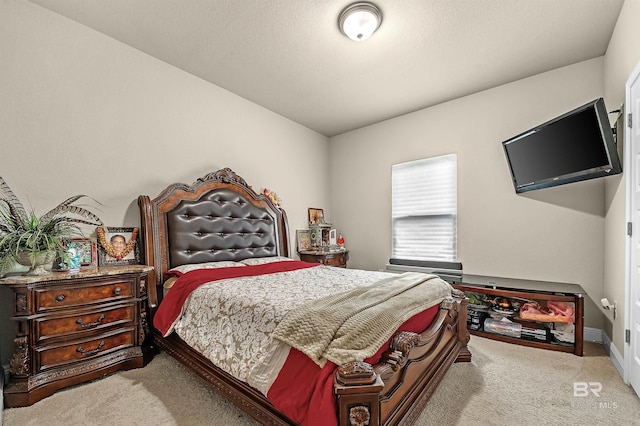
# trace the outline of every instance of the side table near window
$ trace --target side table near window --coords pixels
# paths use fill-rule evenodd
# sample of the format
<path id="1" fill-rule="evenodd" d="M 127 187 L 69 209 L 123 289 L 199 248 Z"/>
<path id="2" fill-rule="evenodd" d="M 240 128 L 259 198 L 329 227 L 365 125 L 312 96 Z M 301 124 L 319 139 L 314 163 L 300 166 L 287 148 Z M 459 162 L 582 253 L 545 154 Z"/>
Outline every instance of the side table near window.
<path id="1" fill-rule="evenodd" d="M 298 252 L 301 261 L 313 263 L 319 263 L 325 265 L 346 268 L 348 259 L 348 250 L 331 251 L 319 250 L 303 250 Z"/>

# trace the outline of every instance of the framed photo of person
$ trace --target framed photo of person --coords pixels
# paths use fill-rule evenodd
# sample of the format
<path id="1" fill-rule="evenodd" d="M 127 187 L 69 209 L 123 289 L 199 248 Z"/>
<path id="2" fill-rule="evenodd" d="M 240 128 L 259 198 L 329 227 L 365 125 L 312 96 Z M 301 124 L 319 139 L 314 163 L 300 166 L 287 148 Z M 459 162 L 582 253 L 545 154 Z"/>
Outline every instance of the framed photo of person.
<path id="1" fill-rule="evenodd" d="M 140 245 L 138 233 L 138 228 L 102 227 L 97 227 L 96 231 L 98 239 L 98 265 L 101 266 L 127 265 L 132 264 L 140 264 Z"/>

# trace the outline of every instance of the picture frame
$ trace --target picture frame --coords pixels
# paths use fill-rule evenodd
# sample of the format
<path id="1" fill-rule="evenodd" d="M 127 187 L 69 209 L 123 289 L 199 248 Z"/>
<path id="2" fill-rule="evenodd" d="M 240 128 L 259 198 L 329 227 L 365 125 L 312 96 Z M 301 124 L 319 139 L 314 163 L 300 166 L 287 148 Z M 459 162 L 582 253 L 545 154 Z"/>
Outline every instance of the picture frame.
<path id="1" fill-rule="evenodd" d="M 311 248 L 310 231 L 308 230 L 297 230 L 296 233 L 297 247 L 297 251 L 310 250 Z"/>
<path id="2" fill-rule="evenodd" d="M 332 246 L 336 246 L 337 244 L 337 231 L 335 228 L 331 228 L 329 232 L 329 245 Z"/>
<path id="3" fill-rule="evenodd" d="M 80 248 L 83 254 L 81 258 L 80 266 L 97 266 L 97 246 L 96 242 L 88 238 L 75 238 L 71 241 L 75 244 Z"/>
<path id="4" fill-rule="evenodd" d="M 81 253 L 79 267 L 93 267 L 97 266 L 97 243 L 89 238 L 73 238 L 66 243 L 65 250 L 75 249 L 76 251 Z M 52 268 L 53 271 L 67 271 L 68 266 L 64 264 L 62 256 L 58 254 L 55 259 Z"/>
<path id="5" fill-rule="evenodd" d="M 140 250 L 140 242 L 138 228 L 120 227 L 97 227 L 96 231 L 98 238 L 98 266 L 132 265 L 141 263 Z M 118 256 L 119 252 L 123 252 L 123 255 Z"/>
<path id="6" fill-rule="evenodd" d="M 323 209 L 317 208 L 308 208 L 308 220 L 309 224 L 319 224 L 324 223 L 324 214 Z"/>

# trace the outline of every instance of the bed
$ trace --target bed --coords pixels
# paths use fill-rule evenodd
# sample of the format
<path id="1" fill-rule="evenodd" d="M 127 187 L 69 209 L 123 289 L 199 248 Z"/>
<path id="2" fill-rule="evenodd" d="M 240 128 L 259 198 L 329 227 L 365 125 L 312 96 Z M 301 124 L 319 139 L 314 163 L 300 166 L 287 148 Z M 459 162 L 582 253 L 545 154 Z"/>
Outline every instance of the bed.
<path id="1" fill-rule="evenodd" d="M 279 425 L 307 424 L 380 425 L 414 424 L 432 394 L 453 362 L 468 362 L 472 358 L 467 346 L 469 334 L 466 328 L 467 300 L 462 293 L 451 288 L 447 296 L 441 296 L 433 307 L 405 313 L 400 327 L 392 332 L 374 355 L 346 362 L 339 351 L 318 360 L 297 346 L 290 347 L 269 335 L 274 329 L 267 323 L 266 339 L 274 346 L 287 348 L 277 369 L 268 370 L 272 381 L 263 389 L 225 365 L 215 364 L 207 350 L 189 342 L 192 333 L 171 332 L 174 326 L 180 330 L 180 315 L 190 315 L 182 311 L 167 317 L 170 307 L 186 300 L 197 307 L 195 292 L 216 293 L 226 286 L 238 289 L 235 279 L 252 282 L 241 290 L 266 285 L 258 274 L 270 274 L 278 282 L 289 276 L 328 277 L 325 281 L 365 295 L 371 301 L 370 291 L 381 295 L 378 284 L 352 289 L 338 270 L 371 281 L 384 277 L 395 284 L 397 280 L 388 273 L 350 270 L 306 263 L 290 258 L 287 217 L 284 210 L 274 205 L 267 196 L 259 194 L 231 169 L 225 168 L 206 175 L 190 185 L 181 183 L 171 184 L 154 199 L 140 194 L 138 201 L 141 217 L 141 237 L 145 262 L 154 267 L 149 279 L 147 315 L 151 324 L 172 324 L 167 329 L 152 327 L 146 342 L 150 353 L 160 349 L 168 353 L 205 381 L 212 388 L 262 424 Z M 317 369 L 313 377 L 322 376 L 324 393 L 307 406 L 323 400 L 304 421 L 295 420 L 297 413 L 286 407 L 288 401 L 300 392 L 296 387 L 304 375 L 290 365 L 295 357 Z M 287 305 L 287 286 L 262 294 L 265 299 Z M 194 281 L 184 284 L 186 277 L 196 277 L 208 282 L 216 274 L 222 274 L 208 287 Z M 226 267 L 215 270 L 204 270 L 201 265 L 218 265 L 240 263 L 244 268 Z M 246 354 L 262 354 L 259 341 L 246 346 Z M 337 299 L 351 299 L 327 284 L 314 286 L 330 288 Z M 302 308 L 323 303 L 300 303 L 298 308 L 287 307 L 299 315 Z M 290 290 L 311 297 L 306 291 L 289 282 Z M 316 311 L 304 312 L 304 319 L 316 322 Z M 236 306 L 252 299 L 248 292 L 241 301 L 224 304 Z M 192 284 L 197 291 L 176 296 Z M 271 321 L 276 331 L 280 331 L 284 321 Z M 182 290 L 172 289 L 165 295 L 169 280 Z M 418 277 L 422 281 L 437 282 L 438 277 Z M 225 345 L 215 345 L 213 352 L 225 352 Z M 264 361 L 262 355 L 256 355 L 252 365 Z M 217 318 L 224 324 L 219 308 L 215 306 Z M 296 333 L 301 328 L 296 325 L 288 328 Z M 312 322 L 305 327 L 313 329 L 318 325 Z M 379 344 L 367 342 L 369 349 Z M 297 316 L 287 312 L 285 319 Z M 335 310 L 330 317 L 341 315 Z"/>

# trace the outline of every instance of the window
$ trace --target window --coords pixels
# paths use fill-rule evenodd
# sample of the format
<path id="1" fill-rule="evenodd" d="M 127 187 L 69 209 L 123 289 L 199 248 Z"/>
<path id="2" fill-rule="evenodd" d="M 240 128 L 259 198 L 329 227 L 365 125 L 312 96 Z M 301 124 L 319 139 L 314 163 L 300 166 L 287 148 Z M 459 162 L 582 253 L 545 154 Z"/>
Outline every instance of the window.
<path id="1" fill-rule="evenodd" d="M 456 262 L 457 254 L 456 229 L 457 205 L 457 154 L 443 156 L 424 159 L 398 164 L 392 166 L 392 258 L 396 259 L 426 261 Z"/>

